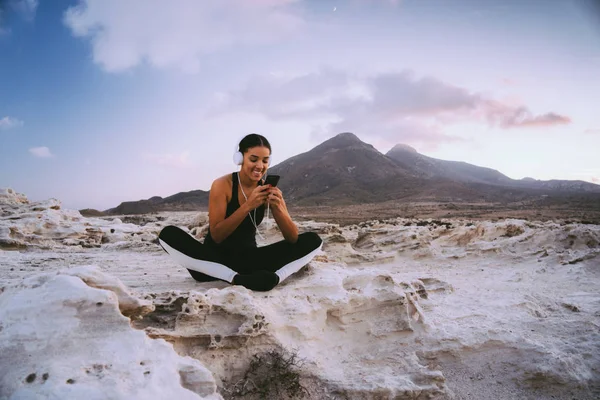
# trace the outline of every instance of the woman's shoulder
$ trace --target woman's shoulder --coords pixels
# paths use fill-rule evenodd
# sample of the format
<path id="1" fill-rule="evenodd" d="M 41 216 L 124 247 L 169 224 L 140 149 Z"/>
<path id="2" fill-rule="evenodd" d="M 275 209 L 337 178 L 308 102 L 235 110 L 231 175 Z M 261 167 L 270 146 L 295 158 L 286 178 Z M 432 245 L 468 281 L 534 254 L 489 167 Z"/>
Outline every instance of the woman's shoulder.
<path id="1" fill-rule="evenodd" d="M 232 180 L 232 177 L 233 173 L 230 173 L 219 177 L 214 180 L 214 182 L 225 182 L 231 184 Z"/>
<path id="2" fill-rule="evenodd" d="M 230 190 L 232 186 L 232 174 L 228 174 L 217 178 L 213 181 L 211 188 L 211 190 Z"/>

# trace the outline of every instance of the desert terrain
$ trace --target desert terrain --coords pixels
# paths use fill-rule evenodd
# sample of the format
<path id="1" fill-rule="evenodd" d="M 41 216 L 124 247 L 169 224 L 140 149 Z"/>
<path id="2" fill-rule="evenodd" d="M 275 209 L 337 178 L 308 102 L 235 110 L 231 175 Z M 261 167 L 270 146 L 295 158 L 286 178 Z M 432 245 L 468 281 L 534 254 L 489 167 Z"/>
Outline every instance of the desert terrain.
<path id="1" fill-rule="evenodd" d="M 208 223 L 206 212 L 166 212 L 144 215 L 85 218 L 76 210 L 64 210 L 57 199 L 31 203 L 26 196 L 6 189 L 0 197 L 2 212 L 0 218 L 0 399 L 35 398 L 141 399 L 182 398 L 198 399 L 269 398 L 350 399 L 596 399 L 600 394 L 600 225 L 562 220 L 521 219 L 514 215 L 475 218 L 403 217 L 368 219 L 370 210 L 364 210 L 364 220 L 339 214 L 320 219 L 293 211 L 301 231 L 316 231 L 324 240 L 323 252 L 308 265 L 269 292 L 255 292 L 223 282 L 197 283 L 156 244 L 156 235 L 164 225 L 179 225 L 201 240 Z M 266 243 L 282 239 L 271 219 L 259 226 Z"/>

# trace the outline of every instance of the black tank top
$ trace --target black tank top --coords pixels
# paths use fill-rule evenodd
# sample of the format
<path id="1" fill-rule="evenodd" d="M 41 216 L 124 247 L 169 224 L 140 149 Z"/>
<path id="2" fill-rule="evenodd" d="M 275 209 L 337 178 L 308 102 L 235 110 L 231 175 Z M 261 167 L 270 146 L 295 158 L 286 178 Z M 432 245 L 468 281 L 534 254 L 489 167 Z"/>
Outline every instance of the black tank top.
<path id="1" fill-rule="evenodd" d="M 265 206 L 257 207 L 255 215 L 254 210 L 250 212 L 242 222 L 228 237 L 218 244 L 212 239 L 209 229 L 204 242 L 205 244 L 224 249 L 232 249 L 238 247 L 257 247 L 256 238 L 256 229 L 250 218 L 256 216 L 255 222 L 257 226 L 263 221 Z M 230 202 L 227 205 L 226 214 L 226 218 L 232 215 L 240 206 L 238 198 L 238 172 L 232 173 L 232 194 Z"/>

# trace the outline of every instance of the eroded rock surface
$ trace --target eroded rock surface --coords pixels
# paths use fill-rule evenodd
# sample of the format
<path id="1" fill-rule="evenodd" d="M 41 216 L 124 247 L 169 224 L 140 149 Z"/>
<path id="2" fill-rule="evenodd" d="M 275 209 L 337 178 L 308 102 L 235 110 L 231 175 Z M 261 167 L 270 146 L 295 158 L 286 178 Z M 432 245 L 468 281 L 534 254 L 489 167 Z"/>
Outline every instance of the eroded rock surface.
<path id="1" fill-rule="evenodd" d="M 510 219 L 499 221 L 389 219 L 342 226 L 316 221 L 298 222 L 301 231 L 314 230 L 324 239 L 324 250 L 309 265 L 268 293 L 257 293 L 221 282 L 197 283 L 184 269 L 174 264 L 156 243 L 156 235 L 165 224 L 179 225 L 201 240 L 208 223 L 207 214 L 188 212 L 87 219 L 72 211 L 62 209 L 57 201 L 30 203 L 24 195 L 5 192 L 0 197 L 0 343 L 2 387 L 25 396 L 70 393 L 85 382 L 89 399 L 99 385 L 123 379 L 127 393 L 135 393 L 145 376 L 140 360 L 147 358 L 157 374 L 170 379 L 163 392 L 190 387 L 195 396 L 222 396 L 228 399 L 251 386 L 248 373 L 254 357 L 276 351 L 295 355 L 303 362 L 295 370 L 311 399 L 471 398 L 530 399 L 564 398 L 595 399 L 600 395 L 600 225 Z M 282 239 L 272 220 L 265 220 L 259 228 L 265 239 L 257 239 L 261 245 Z"/>
<path id="2" fill-rule="evenodd" d="M 0 398 L 21 399 L 31 398 L 42 399 L 133 399 L 220 399 L 211 372 L 196 359 L 178 356 L 170 344 L 162 340 L 151 339 L 143 332 L 132 328 L 129 320 L 119 310 L 132 310 L 132 304 L 142 315 L 152 309 L 146 301 L 130 298 L 121 293 L 122 284 L 114 285 L 114 278 L 104 275 L 92 267 L 60 273 L 38 275 L 24 280 L 21 284 L 6 288 L 0 295 Z"/>

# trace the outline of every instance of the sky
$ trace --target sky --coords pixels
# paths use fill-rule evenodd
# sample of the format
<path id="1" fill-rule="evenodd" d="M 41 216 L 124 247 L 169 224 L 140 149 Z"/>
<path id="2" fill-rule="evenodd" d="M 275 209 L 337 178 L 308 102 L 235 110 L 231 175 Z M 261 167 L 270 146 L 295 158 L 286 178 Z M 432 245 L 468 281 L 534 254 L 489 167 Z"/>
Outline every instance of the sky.
<path id="1" fill-rule="evenodd" d="M 103 210 L 128 201 L 199 189 L 208 190 L 213 180 L 236 169 L 231 157 L 238 141 L 249 132 L 266 135 L 273 147 L 273 165 L 310 149 L 341 132 L 352 132 L 384 153 L 397 144 L 407 144 L 427 156 L 493 168 L 516 180 L 521 178 L 582 180 L 600 184 L 600 6 L 593 0 L 77 0 L 0 0 L 0 188 L 11 188 L 35 201 L 58 198 L 66 209 L 93 208 Z"/>

